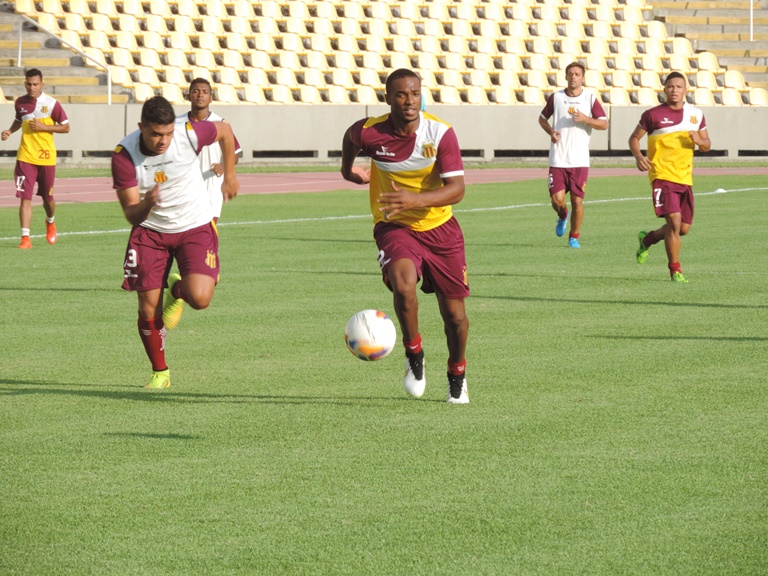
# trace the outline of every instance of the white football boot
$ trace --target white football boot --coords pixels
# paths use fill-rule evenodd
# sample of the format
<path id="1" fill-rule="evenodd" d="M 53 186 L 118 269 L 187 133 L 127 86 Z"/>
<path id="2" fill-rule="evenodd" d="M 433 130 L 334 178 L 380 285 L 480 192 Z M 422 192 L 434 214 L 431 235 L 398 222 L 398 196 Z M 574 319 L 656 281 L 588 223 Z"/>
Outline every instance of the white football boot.
<path id="1" fill-rule="evenodd" d="M 467 404 L 470 402 L 468 394 L 466 375 L 454 376 L 449 373 L 448 376 L 448 393 L 447 402 L 451 404 Z"/>
<path id="2" fill-rule="evenodd" d="M 426 383 L 424 365 L 424 353 L 422 349 L 417 355 L 410 355 L 406 354 L 405 371 L 403 384 L 407 393 L 416 398 L 422 397 L 425 391 Z"/>

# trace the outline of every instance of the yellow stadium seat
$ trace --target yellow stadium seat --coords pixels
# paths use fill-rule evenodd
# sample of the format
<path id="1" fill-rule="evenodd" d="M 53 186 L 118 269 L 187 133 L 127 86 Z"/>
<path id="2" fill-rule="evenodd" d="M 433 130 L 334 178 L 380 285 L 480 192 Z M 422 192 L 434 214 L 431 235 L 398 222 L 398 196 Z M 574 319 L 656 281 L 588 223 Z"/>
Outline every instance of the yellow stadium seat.
<path id="1" fill-rule="evenodd" d="M 521 88 L 521 84 L 519 78 L 518 71 L 509 70 L 503 69 L 505 70 L 499 70 L 497 74 L 495 75 L 499 86 L 509 87 L 517 89 Z"/>
<path id="2" fill-rule="evenodd" d="M 263 88 L 268 87 L 270 83 L 267 74 L 264 69 L 260 68 L 248 68 L 246 72 L 247 81 L 246 82 L 246 86 L 248 85 L 257 86 Z"/>
<path id="3" fill-rule="evenodd" d="M 59 18 L 64 18 L 66 14 L 61 4 L 60 0 L 42 0 L 42 6 L 41 11 L 51 14 Z"/>
<path id="4" fill-rule="evenodd" d="M 298 87 L 298 81 L 297 81 L 294 69 L 281 67 L 279 67 L 274 70 L 275 78 L 275 84 L 285 86 L 292 88 Z"/>
<path id="5" fill-rule="evenodd" d="M 546 99 L 542 90 L 536 87 L 531 87 L 529 86 L 522 89 L 522 100 L 524 104 L 536 104 L 534 105 L 542 106 L 546 103 Z"/>
<path id="6" fill-rule="evenodd" d="M 390 63 L 389 68 L 395 70 L 393 69 L 407 68 L 411 68 L 411 63 L 410 59 L 405 53 L 394 52 L 389 55 Z"/>
<path id="7" fill-rule="evenodd" d="M 469 38 L 475 36 L 473 32 L 471 23 L 469 21 L 460 19 L 453 19 L 451 22 L 451 29 L 452 35 L 457 36 L 464 38 Z"/>
<path id="8" fill-rule="evenodd" d="M 68 11 L 74 14 L 78 14 L 84 17 L 89 17 L 91 13 L 90 7 L 87 0 L 69 0 L 68 5 Z"/>
<path id="9" fill-rule="evenodd" d="M 471 39 L 468 44 L 470 51 L 485 54 L 494 55 L 498 53 L 498 49 L 495 38 L 484 36 L 480 36 L 475 39 Z"/>
<path id="10" fill-rule="evenodd" d="M 694 54 L 689 38 L 680 37 L 676 37 L 672 39 L 672 53 L 677 54 L 686 55 L 690 56 Z"/>
<path id="11" fill-rule="evenodd" d="M 301 86 L 299 89 L 299 95 L 301 103 L 312 104 L 322 104 L 323 101 L 320 90 L 314 86 Z"/>
<path id="12" fill-rule="evenodd" d="M 627 106 L 631 105 L 631 99 L 629 93 L 626 88 L 620 87 L 611 87 L 608 92 L 609 104 L 617 106 Z"/>
<path id="13" fill-rule="evenodd" d="M 620 22 L 618 28 L 620 38 L 621 37 L 636 40 L 642 37 L 642 33 L 638 24 L 634 22 Z"/>
<path id="14" fill-rule="evenodd" d="M 264 33 L 272 35 L 279 35 L 281 31 L 276 20 L 270 17 L 258 17 L 252 24 L 252 29 L 255 25 L 255 31 L 259 33 Z"/>
<path id="15" fill-rule="evenodd" d="M 495 70 L 495 61 L 494 57 L 488 54 L 482 54 L 478 53 L 471 56 L 469 60 L 471 63 L 471 68 L 478 70 L 482 70 L 488 72 Z"/>
<path id="16" fill-rule="evenodd" d="M 303 70 L 302 80 L 303 78 L 303 84 L 310 86 L 314 86 L 320 88 L 325 88 L 326 86 L 325 76 L 323 71 L 317 69 L 307 68 Z"/>
<path id="17" fill-rule="evenodd" d="M 589 69 L 585 73 L 584 84 L 588 87 L 598 90 L 602 91 L 606 89 L 606 87 L 602 72 L 597 70 Z"/>
<path id="18" fill-rule="evenodd" d="M 415 54 L 416 65 L 415 68 L 435 71 L 439 69 L 439 64 L 436 54 L 420 52 Z"/>
<path id="19" fill-rule="evenodd" d="M 333 104 L 350 104 L 349 94 L 347 88 L 340 86 L 332 85 L 328 87 L 328 101 Z"/>
<path id="20" fill-rule="evenodd" d="M 238 88 L 243 86 L 243 82 L 237 70 L 233 68 L 225 67 L 220 67 L 218 71 L 219 75 L 219 84 L 229 85 Z"/>
<path id="21" fill-rule="evenodd" d="M 263 51 L 259 50 L 253 50 L 248 53 L 248 58 L 251 67 L 262 69 L 267 69 L 272 67 L 271 59 L 269 54 Z"/>
<path id="22" fill-rule="evenodd" d="M 389 5 L 385 2 L 372 2 L 370 5 L 371 18 L 375 18 L 384 20 L 388 20 L 392 19 L 391 11 Z"/>
<path id="23" fill-rule="evenodd" d="M 620 20 L 626 22 L 641 23 L 645 21 L 642 9 L 636 6 L 624 6 L 619 9 Z"/>
<path id="24" fill-rule="evenodd" d="M 455 18 L 464 20 L 469 21 L 476 21 L 478 17 L 477 11 L 473 2 L 463 3 L 455 4 L 453 7 L 455 11 Z M 419 15 L 414 14 L 415 18 Z"/>
<path id="25" fill-rule="evenodd" d="M 190 69 L 187 53 L 183 50 L 176 48 L 169 48 L 166 53 L 167 66 L 177 67 L 186 70 Z"/>
<path id="26" fill-rule="evenodd" d="M 88 41 L 88 45 L 94 48 L 98 48 L 105 52 L 109 52 L 113 50 L 112 49 L 109 39 L 106 33 L 101 31 L 92 30 L 87 32 Z"/>
<path id="27" fill-rule="evenodd" d="M 360 86 L 355 89 L 356 101 L 361 104 L 365 104 L 370 105 L 379 103 L 378 97 L 374 88 L 369 86 Z"/>
<path id="28" fill-rule="evenodd" d="M 224 27 L 221 18 L 212 16 L 203 16 L 201 20 L 202 24 L 202 30 L 216 35 L 224 35 L 225 33 Z"/>
<path id="29" fill-rule="evenodd" d="M 15 0 L 14 9 L 16 13 L 20 14 L 24 14 L 28 16 L 33 17 L 37 14 L 37 10 L 35 4 L 33 0 Z"/>
<path id="30" fill-rule="evenodd" d="M 609 5 L 603 4 L 597 4 L 590 8 L 594 13 L 594 20 L 599 21 L 611 22 L 615 22 L 616 20 L 614 9 L 614 7 Z"/>
<path id="31" fill-rule="evenodd" d="M 751 87 L 748 93 L 750 105 L 759 106 L 768 106 L 768 92 L 766 89 L 759 87 Z"/>
<path id="32" fill-rule="evenodd" d="M 398 5 L 397 9 L 399 13 L 398 16 L 399 18 L 406 19 L 413 21 L 421 17 L 420 11 L 420 7 L 415 3 L 407 2 L 403 2 Z M 393 10 L 393 16 L 395 15 Z"/>
<path id="33" fill-rule="evenodd" d="M 465 57 L 463 55 L 449 52 L 444 54 L 442 58 L 438 58 L 438 62 L 442 68 L 444 68 L 462 71 L 467 69 Z"/>
<path id="34" fill-rule="evenodd" d="M 518 72 L 525 70 L 521 59 L 519 55 L 515 54 L 502 54 L 499 59 L 501 66 L 501 70 L 508 70 Z"/>
<path id="35" fill-rule="evenodd" d="M 236 35 L 249 35 L 253 33 L 253 31 L 250 23 L 245 17 L 239 16 L 233 16 L 229 19 L 230 25 L 230 33 Z"/>
<path id="36" fill-rule="evenodd" d="M 550 64 L 549 57 L 543 54 L 531 53 L 527 58 L 523 58 L 524 64 L 527 61 L 529 65 L 527 67 L 534 71 L 539 71 L 548 72 L 551 68 Z"/>
<path id="37" fill-rule="evenodd" d="M 550 38 L 559 38 L 560 36 L 555 22 L 541 20 L 535 22 L 535 36 Z"/>
<path id="38" fill-rule="evenodd" d="M 645 87 L 639 87 L 636 92 L 637 104 L 644 106 L 655 106 L 659 104 L 658 92 L 651 88 Z"/>
<path id="39" fill-rule="evenodd" d="M 106 58 L 104 54 L 100 49 L 84 47 L 82 49 L 85 54 L 97 62 L 103 67 L 106 68 L 108 64 Z M 93 67 L 97 65 L 94 62 L 86 58 L 85 62 L 86 66 Z"/>
<path id="40" fill-rule="evenodd" d="M 456 105 L 462 103 L 461 96 L 459 91 L 456 87 L 450 86 L 441 86 L 438 91 L 439 102 L 443 104 L 447 104 Z"/>
<path id="41" fill-rule="evenodd" d="M 668 33 L 665 26 L 662 22 L 655 20 L 646 23 L 645 26 L 647 36 L 651 38 L 664 39 L 668 39 Z"/>
<path id="42" fill-rule="evenodd" d="M 176 15 L 173 19 L 173 25 L 174 31 L 183 33 L 196 36 L 197 32 L 194 20 L 190 16 L 182 15 Z"/>
<path id="43" fill-rule="evenodd" d="M 435 75 L 438 80 L 438 83 L 442 85 L 451 87 L 460 88 L 464 86 L 461 73 L 455 70 L 446 69 L 448 70 L 443 70 Z"/>
<path id="44" fill-rule="evenodd" d="M 594 21 L 588 24 L 586 27 L 588 31 L 588 36 L 596 38 L 610 39 L 614 37 L 611 26 L 609 22 L 602 21 L 598 21 Z"/>
<path id="45" fill-rule="evenodd" d="M 333 62 L 335 67 L 343 68 L 351 70 L 357 70 L 357 65 L 353 54 L 348 52 L 342 51 L 336 51 L 333 55 Z"/>
<path id="46" fill-rule="evenodd" d="M 586 23 L 590 21 L 586 6 L 570 3 L 572 4 L 565 4 L 564 6 L 567 12 L 567 20 L 578 23 Z"/>
<path id="47" fill-rule="evenodd" d="M 307 34 L 307 30 L 303 20 L 300 18 L 293 17 L 285 18 L 284 23 L 286 31 L 293 34 L 297 34 L 301 36 L 305 36 Z"/>
<path id="48" fill-rule="evenodd" d="M 359 38 L 363 36 L 359 21 L 355 19 L 345 17 L 340 20 L 340 30 L 342 34 L 347 34 L 352 36 L 356 38 Z"/>
<path id="49" fill-rule="evenodd" d="M 259 33 L 254 33 L 253 38 L 254 45 L 256 50 L 262 51 L 271 54 L 275 54 L 277 51 L 273 36 L 270 34 L 257 32 Z"/>
<path id="50" fill-rule="evenodd" d="M 492 85 L 491 79 L 489 73 L 483 70 L 471 70 L 468 75 L 469 79 L 469 86 L 475 86 L 480 87 L 484 89 L 490 89 Z"/>
<path id="51" fill-rule="evenodd" d="M 715 106 L 716 102 L 713 93 L 710 89 L 704 88 L 695 88 L 693 98 L 693 103 L 698 106 Z"/>
<path id="52" fill-rule="evenodd" d="M 122 6 L 122 13 L 126 14 L 130 14 L 141 18 L 145 18 L 145 15 L 141 0 L 122 0 L 121 4 Z M 98 1 L 97 4 L 98 7 Z"/>
<path id="53" fill-rule="evenodd" d="M 427 17 L 431 19 L 448 22 L 451 18 L 446 4 L 442 2 L 431 2 L 425 4 L 427 11 Z"/>
<path id="54" fill-rule="evenodd" d="M 129 50 L 121 48 L 116 48 L 111 51 L 112 64 L 123 67 L 131 71 L 135 71 L 137 66 L 134 60 L 133 54 Z"/>
<path id="55" fill-rule="evenodd" d="M 716 72 L 722 70 L 719 64 L 718 59 L 716 55 L 710 52 L 702 52 L 695 55 L 696 60 L 698 64 L 698 69 L 701 70 Z"/>
<path id="56" fill-rule="evenodd" d="M 653 54 L 640 54 L 637 56 L 641 64 L 642 69 L 645 70 L 659 71 L 663 69 L 662 60 L 659 55 Z"/>
<path id="57" fill-rule="evenodd" d="M 36 17 L 38 24 L 42 27 L 54 33 L 58 33 L 60 29 L 59 25 L 58 20 L 54 15 L 42 12 L 39 12 Z M 68 26 L 66 27 L 70 30 L 78 33 L 85 30 L 85 28 L 71 28 Z"/>
<path id="58" fill-rule="evenodd" d="M 425 19 L 422 23 L 424 36 L 432 36 L 440 38 L 445 36 L 446 32 L 442 21 L 437 20 L 433 19 Z"/>
<path id="59" fill-rule="evenodd" d="M 664 40 L 657 38 L 645 38 L 644 40 L 638 41 L 638 44 L 642 46 L 642 54 L 653 54 L 661 56 L 666 56 L 667 52 Z"/>
<path id="60" fill-rule="evenodd" d="M 347 88 L 354 88 L 355 84 L 351 71 L 347 69 L 339 68 L 334 68 L 331 72 L 331 84 Z"/>
<path id="61" fill-rule="evenodd" d="M 530 70 L 520 75 L 525 78 L 525 82 L 526 86 L 533 87 L 541 89 L 545 89 L 549 87 L 549 82 L 546 73 L 540 70 Z"/>
<path id="62" fill-rule="evenodd" d="M 740 90 L 733 88 L 724 88 L 721 96 L 722 100 L 722 104 L 726 106 L 742 106 L 744 103 L 742 98 L 742 94 Z"/>
<path id="63" fill-rule="evenodd" d="M 523 22 L 530 22 L 534 20 L 530 7 L 522 3 L 513 3 L 508 5 L 508 13 L 511 18 L 509 19 Z"/>
<path id="64" fill-rule="evenodd" d="M 502 105 L 514 105 L 518 103 L 515 89 L 513 87 L 505 86 L 497 86 L 492 91 L 491 98 L 495 104 Z"/>
<path id="65" fill-rule="evenodd" d="M 631 74 L 624 70 L 615 70 L 610 73 L 611 82 L 611 86 L 616 87 L 620 87 L 626 89 L 632 89 L 634 85 Z"/>
<path id="66" fill-rule="evenodd" d="M 637 41 L 633 39 L 629 38 L 615 38 L 609 42 L 615 44 L 615 52 L 621 54 L 625 54 L 634 56 L 638 54 L 637 45 Z"/>
<path id="67" fill-rule="evenodd" d="M 643 87 L 650 88 L 656 91 L 663 91 L 663 85 L 657 72 L 648 70 L 640 71 L 640 86 Z"/>
<path id="68" fill-rule="evenodd" d="M 210 51 L 214 53 L 218 53 L 221 51 L 221 47 L 219 43 L 219 37 L 216 35 L 209 32 L 200 32 L 198 35 L 198 48 Z"/>
<path id="69" fill-rule="evenodd" d="M 633 55 L 619 53 L 612 56 L 614 68 L 618 70 L 625 70 L 631 72 L 635 72 L 635 56 Z"/>
<path id="70" fill-rule="evenodd" d="M 259 86 L 248 84 L 244 86 L 244 100 L 247 102 L 259 104 L 266 104 L 267 102 L 263 89 Z"/>
<path id="71" fill-rule="evenodd" d="M 367 17 L 366 16 L 363 7 L 360 3 L 352 1 L 346 1 L 341 3 L 343 17 L 354 19 L 363 20 Z"/>
<path id="72" fill-rule="evenodd" d="M 522 55 L 527 53 L 527 49 L 523 38 L 519 37 L 505 37 L 498 42 L 498 47 L 502 53 Z"/>
<path id="73" fill-rule="evenodd" d="M 206 0 L 203 4 L 205 7 L 207 15 L 219 18 L 224 18 L 228 17 L 228 14 L 226 4 L 220 0 Z"/>
<path id="74" fill-rule="evenodd" d="M 124 68 L 117 66 L 109 66 L 112 84 L 127 87 L 133 87 L 134 83 L 130 75 L 129 71 Z"/>
<path id="75" fill-rule="evenodd" d="M 202 78 L 207 80 L 211 83 L 214 83 L 213 73 L 207 68 L 196 66 L 192 66 L 190 73 L 191 78 Z"/>
<path id="76" fill-rule="evenodd" d="M 354 54 L 358 54 L 360 51 L 360 47 L 357 38 L 351 35 L 342 34 L 337 36 L 336 41 L 336 51 L 348 52 Z"/>
<path id="77" fill-rule="evenodd" d="M 186 103 L 186 99 L 182 90 L 180 86 L 173 84 L 169 84 L 167 83 L 162 85 L 161 90 L 161 95 L 172 104 L 180 105 Z"/>
<path id="78" fill-rule="evenodd" d="M 366 51 L 362 53 L 362 68 L 366 68 L 374 70 L 380 70 L 384 68 L 383 61 L 381 55 L 377 52 Z"/>
<path id="79" fill-rule="evenodd" d="M 146 84 L 154 88 L 160 88 L 161 84 L 162 84 L 156 73 L 155 69 L 145 66 L 138 66 L 136 72 L 135 72 L 137 80 L 140 83 Z"/>
<path id="80" fill-rule="evenodd" d="M 531 42 L 531 52 L 537 54 L 544 55 L 548 55 L 554 52 L 551 39 L 547 37 L 533 37 L 530 42 Z"/>
<path id="81" fill-rule="evenodd" d="M 254 11 L 254 7 L 253 3 L 249 0 L 237 0 L 232 3 L 233 15 L 236 16 L 243 17 L 249 20 L 252 20 L 256 18 L 256 15 Z"/>
<path id="82" fill-rule="evenodd" d="M 170 6 L 168 2 L 164 0 L 149 0 L 148 5 L 149 9 L 149 13 L 161 16 L 165 18 L 173 18 L 173 15 L 170 9 Z M 100 12 L 102 10 L 97 10 Z"/>
<path id="83" fill-rule="evenodd" d="M 140 65 L 152 68 L 158 70 L 162 68 L 163 64 L 157 51 L 147 48 L 139 48 L 138 57 Z"/>
<path id="84" fill-rule="evenodd" d="M 176 0 L 176 10 L 178 14 L 185 16 L 189 16 L 193 18 L 196 18 L 200 16 L 196 0 Z"/>
<path id="85" fill-rule="evenodd" d="M 188 82 L 182 69 L 177 67 L 169 66 L 164 67 L 164 81 L 167 83 L 174 84 L 185 87 L 187 86 Z"/>
<path id="86" fill-rule="evenodd" d="M 207 68 L 208 69 L 215 69 L 217 66 L 214 55 L 210 50 L 204 49 L 193 49 L 192 54 L 192 58 L 194 66 Z"/>
<path id="87" fill-rule="evenodd" d="M 136 103 L 142 103 L 151 98 L 156 96 L 155 90 L 150 86 L 145 84 L 135 83 L 133 87 L 135 99 Z"/>
<path id="88" fill-rule="evenodd" d="M 370 86 L 374 88 L 381 88 L 383 85 L 378 72 L 379 68 L 374 69 L 368 68 L 361 68 L 358 73 L 358 84 L 365 86 Z"/>
<path id="89" fill-rule="evenodd" d="M 715 74 L 711 72 L 707 71 L 698 71 L 695 75 L 695 79 L 694 83 L 697 88 L 704 88 L 709 90 L 718 89 L 718 83 Z"/>
<path id="90" fill-rule="evenodd" d="M 225 84 L 218 84 L 215 89 L 216 100 L 219 102 L 229 104 L 238 104 L 240 101 L 235 87 L 231 85 Z"/>
<path id="91" fill-rule="evenodd" d="M 139 35 L 139 41 L 142 48 L 161 53 L 165 53 L 167 49 L 164 43 L 163 36 L 157 32 L 145 31 Z"/>
<path id="92" fill-rule="evenodd" d="M 559 53 L 575 54 L 579 55 L 583 53 L 583 50 L 580 38 L 563 37 L 556 41 L 557 49 Z"/>
<path id="93" fill-rule="evenodd" d="M 746 89 L 747 87 L 741 72 L 737 70 L 727 70 L 724 74 L 724 87 L 729 88 L 736 89 L 742 91 Z"/>
<path id="94" fill-rule="evenodd" d="M 402 35 L 392 35 L 392 52 L 399 52 L 407 55 L 412 54 L 415 50 L 412 42 L 410 37 Z"/>
<path id="95" fill-rule="evenodd" d="M 588 48 L 587 52 L 590 54 L 601 54 L 605 56 L 612 54 L 608 41 L 606 39 L 598 38 L 586 38 L 584 40 Z"/>
<path id="96" fill-rule="evenodd" d="M 305 55 L 306 63 L 305 68 L 316 69 L 321 70 L 325 70 L 329 67 L 325 52 L 317 51 L 311 50 L 313 51 L 308 51 Z"/>

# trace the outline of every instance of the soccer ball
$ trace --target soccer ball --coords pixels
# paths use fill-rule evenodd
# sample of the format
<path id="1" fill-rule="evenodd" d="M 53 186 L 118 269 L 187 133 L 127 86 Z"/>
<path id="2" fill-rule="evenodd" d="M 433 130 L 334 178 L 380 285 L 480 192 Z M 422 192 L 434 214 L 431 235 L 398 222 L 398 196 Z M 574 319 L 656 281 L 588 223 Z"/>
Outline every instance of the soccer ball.
<path id="1" fill-rule="evenodd" d="M 395 345 L 397 336 L 395 326 L 391 319 L 382 311 L 370 309 L 358 312 L 349 319 L 345 331 L 345 338 L 347 346 L 351 353 L 361 360 L 368 361 L 379 360 L 391 353 Z"/>

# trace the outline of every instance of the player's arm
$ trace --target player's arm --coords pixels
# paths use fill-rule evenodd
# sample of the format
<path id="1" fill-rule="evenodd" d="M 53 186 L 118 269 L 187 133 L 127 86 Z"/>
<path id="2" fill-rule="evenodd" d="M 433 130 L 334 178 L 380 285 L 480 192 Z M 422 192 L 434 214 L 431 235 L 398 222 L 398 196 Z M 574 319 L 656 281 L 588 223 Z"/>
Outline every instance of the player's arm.
<path id="1" fill-rule="evenodd" d="M 643 171 L 649 171 L 653 164 L 643 155 L 640 146 L 640 140 L 645 136 L 646 132 L 639 124 L 631 135 L 628 142 L 630 151 L 635 159 L 638 170 Z"/>
<path id="2" fill-rule="evenodd" d="M 583 113 L 579 110 L 576 110 L 572 117 L 575 122 L 585 124 L 590 127 L 597 130 L 606 130 L 608 127 L 608 122 L 607 118 L 594 118 L 588 115 Z"/>
<path id="3" fill-rule="evenodd" d="M 465 191 L 464 175 L 458 175 L 443 178 L 443 186 L 435 190 L 416 193 L 411 192 L 399 187 L 392 180 L 391 185 L 392 191 L 383 193 L 379 196 L 378 201 L 382 206 L 378 209 L 392 216 L 404 211 L 416 208 L 423 208 L 444 206 L 457 204 L 463 199 Z"/>
<path id="4" fill-rule="evenodd" d="M 701 152 L 706 152 L 710 151 L 711 147 L 711 142 L 708 136 L 708 132 L 706 128 L 698 131 L 690 131 L 689 135 L 693 143 L 698 147 Z"/>
<path id="5" fill-rule="evenodd" d="M 239 183 L 236 177 L 235 167 L 236 163 L 236 147 L 234 134 L 230 126 L 224 122 L 214 122 L 217 132 L 215 141 L 219 143 L 222 151 L 223 177 L 222 190 L 225 201 L 236 196 L 239 189 Z"/>
<path id="6" fill-rule="evenodd" d="M 146 220 L 152 209 L 158 202 L 159 184 L 156 184 L 153 189 L 147 192 L 142 200 L 140 194 L 138 186 L 116 190 L 117 195 L 126 218 L 131 225 L 137 226 Z"/>
<path id="7" fill-rule="evenodd" d="M 46 124 L 37 119 L 32 119 L 29 123 L 30 129 L 34 132 L 41 132 L 52 133 L 65 134 L 70 132 L 70 126 L 69 122 L 61 124 Z"/>
<path id="8" fill-rule="evenodd" d="M 5 130 L 1 133 L 0 137 L 4 142 L 9 136 L 15 132 L 20 129 L 22 124 L 20 120 L 14 118 L 14 121 L 9 129 Z"/>
<path id="9" fill-rule="evenodd" d="M 538 118 L 538 122 L 541 127 L 547 134 L 549 136 L 552 143 L 557 143 L 560 138 L 560 134 L 550 125 L 549 120 L 544 117 L 541 114 Z"/>
<path id="10" fill-rule="evenodd" d="M 370 171 L 358 166 L 354 166 L 354 162 L 362 148 L 354 144 L 351 133 L 351 127 L 345 132 L 342 143 L 342 157 L 341 174 L 345 180 L 358 184 L 366 184 L 370 182 Z"/>

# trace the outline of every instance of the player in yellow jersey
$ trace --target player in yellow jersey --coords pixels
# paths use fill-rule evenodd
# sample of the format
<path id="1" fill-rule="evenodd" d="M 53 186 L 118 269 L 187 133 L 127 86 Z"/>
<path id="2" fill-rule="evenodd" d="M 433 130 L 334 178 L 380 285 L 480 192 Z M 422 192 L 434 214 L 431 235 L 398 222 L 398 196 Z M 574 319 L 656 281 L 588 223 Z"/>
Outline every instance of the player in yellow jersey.
<path id="1" fill-rule="evenodd" d="M 425 392 L 424 354 L 418 322 L 417 284 L 421 279 L 423 292 L 436 294 L 448 344 L 448 403 L 465 404 L 469 402 L 465 372 L 466 366 L 465 352 L 469 327 L 464 300 L 469 294 L 463 234 L 452 212 L 452 206 L 463 198 L 465 190 L 463 164 L 457 138 L 452 128 L 440 119 L 420 110 L 422 101 L 420 77 L 411 70 L 399 69 L 391 73 L 386 82 L 386 100 L 391 113 L 378 117 L 364 118 L 351 126 L 344 135 L 342 147 L 342 176 L 351 182 L 370 185 L 370 203 L 374 221 L 374 233 L 383 280 L 393 293 L 395 311 L 401 327 L 406 355 L 404 387 L 414 397 L 421 397 Z M 370 170 L 352 164 L 361 151 L 371 158 Z"/>
<path id="2" fill-rule="evenodd" d="M 44 85 L 42 72 L 37 69 L 30 69 L 25 74 L 25 89 L 27 94 L 17 99 L 15 103 L 15 118 L 10 128 L 2 132 L 0 137 L 4 141 L 21 128 L 22 134 L 15 170 L 16 197 L 20 199 L 20 208 L 21 242 L 18 248 L 25 249 L 33 248 L 30 238 L 30 231 L 32 216 L 32 199 L 35 185 L 37 182 L 37 193 L 42 199 L 47 218 L 46 235 L 48 243 L 53 244 L 57 241 L 56 225 L 54 221 L 55 203 L 53 196 L 56 162 L 56 150 L 52 134 L 59 133 L 64 134 L 70 131 L 69 121 L 60 103 L 43 92 Z"/>
<path id="3" fill-rule="evenodd" d="M 636 254 L 637 263 L 645 263 L 650 246 L 663 240 L 665 244 L 671 281 L 687 283 L 679 263 L 680 237 L 688 233 L 692 224 L 694 209 L 692 169 L 694 150 L 697 146 L 701 152 L 708 152 L 711 147 L 703 111 L 686 103 L 687 86 L 685 76 L 678 72 L 671 72 L 665 80 L 664 91 L 666 98 L 665 103 L 644 112 L 637 127 L 629 138 L 629 148 L 635 158 L 639 170 L 648 172 L 652 187 L 652 196 L 656 216 L 665 219 L 665 225 L 651 232 L 639 232 L 639 247 Z M 648 133 L 648 157 L 644 156 L 640 148 L 640 140 Z"/>

